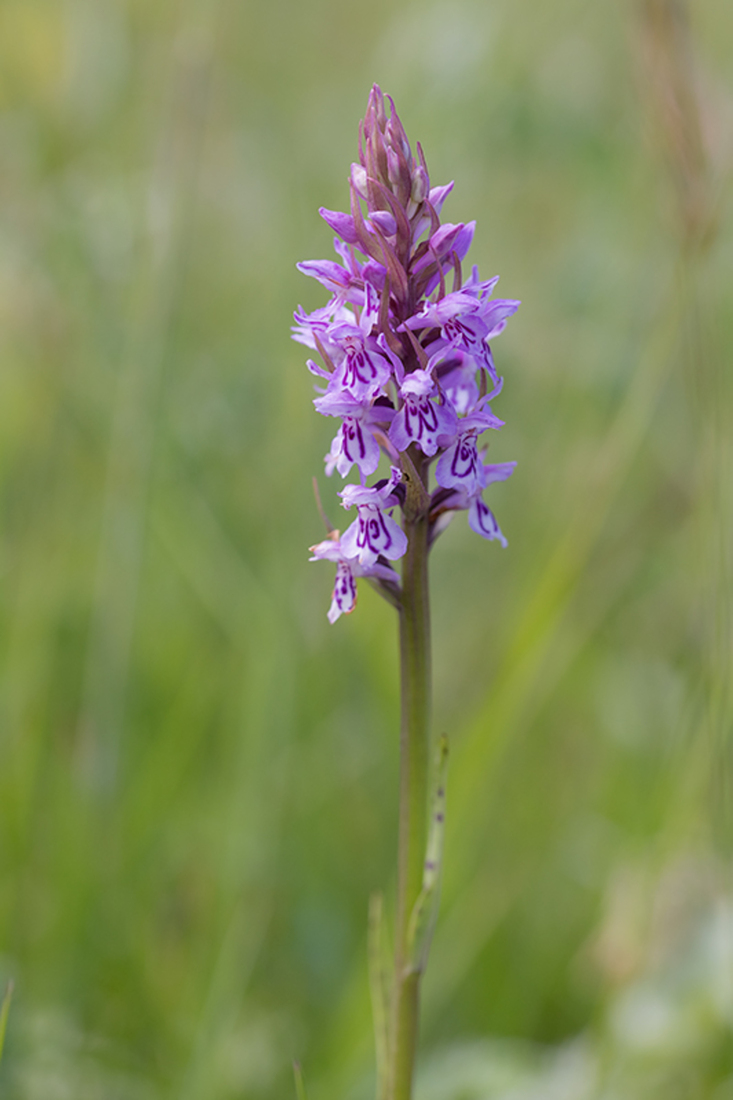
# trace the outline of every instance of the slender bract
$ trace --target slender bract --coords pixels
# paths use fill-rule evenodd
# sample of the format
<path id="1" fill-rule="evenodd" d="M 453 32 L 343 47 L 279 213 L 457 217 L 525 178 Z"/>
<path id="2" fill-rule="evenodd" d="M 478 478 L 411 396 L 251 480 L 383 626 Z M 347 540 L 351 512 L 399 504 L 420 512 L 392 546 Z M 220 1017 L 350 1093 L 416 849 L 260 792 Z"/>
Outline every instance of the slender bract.
<path id="1" fill-rule="evenodd" d="M 399 613 L 401 680 L 400 789 L 395 957 L 389 1014 L 380 995 L 376 1010 L 389 1020 L 388 1035 L 377 1021 L 380 1090 L 391 1100 L 410 1098 L 418 1035 L 419 989 L 436 914 L 444 819 L 446 745 L 440 744 L 431 824 L 428 820 L 431 676 L 428 557 L 435 539 L 458 511 L 467 511 L 469 526 L 484 538 L 507 543 L 483 495 L 488 486 L 509 477 L 516 463 L 488 464 L 478 437 L 503 425 L 490 406 L 502 389 L 489 341 L 499 334 L 520 303 L 492 297 L 498 278 L 481 281 L 476 266 L 464 280 L 463 263 L 474 235 L 475 223 L 441 223 L 439 214 L 454 184 L 432 187 L 421 146 L 414 155 L 391 99 L 374 85 L 359 133 L 359 159 L 350 169 L 350 213 L 319 210 L 336 235 L 334 245 L 338 259 L 299 263 L 302 272 L 319 280 L 331 294 L 328 303 L 308 314 L 298 308 L 293 337 L 313 350 L 320 360 L 308 359 L 308 368 L 319 380 L 315 409 L 339 423 L 325 462 L 325 473 L 347 477 L 356 466 L 359 480 L 340 491 L 343 506 L 357 514 L 342 534 L 327 524 L 328 538 L 312 547 L 312 560 L 329 559 L 337 568 L 328 619 L 333 623 L 356 608 L 358 578 L 365 577 Z M 429 470 L 435 461 L 433 487 Z"/>
<path id="2" fill-rule="evenodd" d="M 293 1066 L 296 1094 L 297 1100 L 308 1100 L 301 1066 L 298 1062 L 294 1062 Z"/>

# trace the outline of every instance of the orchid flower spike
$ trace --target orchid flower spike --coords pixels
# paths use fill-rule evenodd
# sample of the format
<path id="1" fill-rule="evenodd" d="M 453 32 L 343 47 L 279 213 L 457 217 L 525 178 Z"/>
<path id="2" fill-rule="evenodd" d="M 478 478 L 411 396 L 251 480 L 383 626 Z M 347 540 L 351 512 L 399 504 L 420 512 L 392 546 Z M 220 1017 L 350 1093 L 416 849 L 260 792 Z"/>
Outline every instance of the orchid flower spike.
<path id="1" fill-rule="evenodd" d="M 356 508 L 356 517 L 344 533 L 312 546 L 313 559 L 334 562 L 338 576 L 327 618 L 332 622 L 356 607 L 356 578 L 366 576 L 394 602 L 400 579 L 391 564 L 404 556 L 408 546 L 404 519 L 421 508 L 431 523 L 430 543 L 456 511 L 467 511 L 471 528 L 483 537 L 507 543 L 483 496 L 488 486 L 511 475 L 515 463 L 485 464 L 478 443 L 483 432 L 504 426 L 489 406 L 503 388 L 490 346 L 520 305 L 517 300 L 492 297 L 498 277 L 482 281 L 475 266 L 464 281 L 461 267 L 473 239 L 476 223 L 441 223 L 440 214 L 454 184 L 432 187 L 421 147 L 411 145 L 391 100 L 374 84 L 359 131 L 358 159 L 350 169 L 348 213 L 321 208 L 320 214 L 333 232 L 336 259 L 302 262 L 298 269 L 321 282 L 331 296 L 327 304 L 308 314 L 298 308 L 292 336 L 322 359 L 308 359 L 308 368 L 321 383 L 314 405 L 320 414 L 340 421 L 325 460 L 326 473 L 347 477 L 355 466 L 360 483 L 347 485 L 340 494 L 345 508 Z M 367 485 L 385 459 L 392 465 L 388 477 Z M 436 486 L 431 491 L 427 473 L 434 461 Z"/>

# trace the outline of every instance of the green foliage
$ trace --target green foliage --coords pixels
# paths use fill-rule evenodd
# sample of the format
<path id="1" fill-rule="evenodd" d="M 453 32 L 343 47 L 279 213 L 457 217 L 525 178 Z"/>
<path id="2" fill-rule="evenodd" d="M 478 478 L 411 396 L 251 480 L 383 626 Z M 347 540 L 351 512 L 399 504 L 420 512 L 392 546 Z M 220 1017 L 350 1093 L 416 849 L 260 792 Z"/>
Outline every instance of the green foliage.
<path id="1" fill-rule="evenodd" d="M 510 549 L 483 544 L 459 520 L 438 541 L 432 559 L 436 729 L 451 736 L 450 802 L 439 913 L 425 981 L 423 1098 L 492 1100 L 515 1088 L 582 1100 L 725 1100 L 731 1093 L 730 854 L 731 439 L 731 225 L 724 205 L 733 9 L 723 0 L 699 6 L 692 31 L 711 172 L 697 168 L 656 103 L 654 4 L 457 0 L 241 4 L 222 0 L 5 0 L 0 7 L 0 565 L 0 988 L 11 975 L 17 986 L 0 1075 L 3 1100 L 267 1100 L 292 1094 L 292 1058 L 304 1064 L 313 1100 L 371 1096 L 374 1078 L 366 938 L 369 895 L 384 888 L 388 940 L 396 831 L 398 692 L 394 613 L 365 585 L 355 616 L 328 627 L 329 569 L 307 564 L 307 547 L 323 537 L 310 483 L 317 472 L 329 516 L 339 515 L 335 485 L 320 476 L 332 426 L 314 414 L 302 349 L 287 339 L 293 306 L 316 307 L 323 294 L 293 269 L 297 259 L 329 255 L 330 235 L 316 208 L 343 208 L 358 122 L 374 79 L 395 97 L 408 133 L 421 140 L 434 183 L 457 180 L 445 217 L 477 220 L 476 261 L 524 306 L 493 348 L 507 385 L 495 409 L 508 423 L 491 449 L 492 461 L 520 460 L 515 476 L 491 496 Z M 695 171 L 710 188 L 716 217 L 704 249 L 694 235 Z"/>
<path id="2" fill-rule="evenodd" d="M 2 1057 L 4 1046 L 13 988 L 12 983 L 10 983 L 7 988 L 0 1006 L 0 1061 L 2 1061 Z"/>

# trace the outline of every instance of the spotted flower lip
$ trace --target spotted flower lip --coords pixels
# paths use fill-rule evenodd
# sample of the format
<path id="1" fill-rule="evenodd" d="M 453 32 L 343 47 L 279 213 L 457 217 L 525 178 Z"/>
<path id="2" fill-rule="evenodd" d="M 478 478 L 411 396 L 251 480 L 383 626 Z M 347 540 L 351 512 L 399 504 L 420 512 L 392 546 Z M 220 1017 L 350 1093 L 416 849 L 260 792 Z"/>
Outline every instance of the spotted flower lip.
<path id="1" fill-rule="evenodd" d="M 497 429 L 503 426 L 503 422 L 497 418 L 485 402 L 484 408 L 478 407 L 458 422 L 458 431 L 454 439 L 441 456 L 437 464 L 435 474 L 437 483 L 442 487 L 462 490 L 470 498 L 474 497 L 484 486 L 481 460 L 478 451 L 477 439 L 480 433 L 489 428 Z"/>
<path id="2" fill-rule="evenodd" d="M 362 566 L 372 566 L 381 555 L 388 560 L 397 560 L 403 556 L 407 548 L 407 539 L 404 532 L 385 508 L 393 503 L 393 491 L 402 478 L 401 471 L 393 466 L 390 478 L 384 484 L 372 487 L 349 485 L 340 493 L 345 508 L 357 507 L 358 517 L 343 534 L 341 541 L 342 547 L 348 556 L 357 559 Z"/>
<path id="3" fill-rule="evenodd" d="M 452 406 L 431 399 L 437 392 L 436 384 L 429 370 L 418 369 L 405 376 L 399 391 L 403 403 L 393 420 L 388 435 L 398 451 L 405 451 L 413 442 L 429 457 L 434 456 L 442 442 L 447 442 L 454 436 L 457 429 L 457 415 Z"/>
<path id="4" fill-rule="evenodd" d="M 342 390 L 357 398 L 366 398 L 376 396 L 385 386 L 391 375 L 390 364 L 373 339 L 364 337 L 359 328 L 353 325 L 340 325 L 329 331 L 329 340 L 339 348 L 341 361 L 333 378 L 329 384 L 331 391 Z"/>
<path id="5" fill-rule="evenodd" d="M 391 516 L 378 506 L 372 505 L 360 505 L 358 511 L 358 517 L 345 532 L 342 538 L 342 545 L 350 557 L 356 558 L 363 567 L 374 565 L 380 556 L 396 561 L 405 554 L 407 547 L 407 538 L 403 530 Z"/>
<path id="6" fill-rule="evenodd" d="M 351 165 L 347 212 L 320 207 L 319 213 L 334 234 L 335 259 L 309 260 L 298 265 L 301 272 L 319 281 L 329 294 L 328 303 L 312 311 L 296 310 L 292 337 L 312 352 L 306 364 L 317 381 L 316 411 L 339 422 L 325 459 L 325 474 L 346 477 L 356 468 L 360 483 L 346 485 L 340 493 L 343 505 L 357 514 L 341 537 L 331 538 L 313 548 L 314 560 L 330 560 L 337 566 L 337 579 L 329 615 L 331 622 L 355 607 L 357 577 L 368 575 L 392 602 L 399 602 L 397 573 L 386 563 L 398 561 L 407 551 L 407 537 L 400 523 L 400 509 L 417 507 L 407 487 L 418 466 L 425 481 L 422 501 L 430 500 L 431 541 L 453 511 L 467 510 L 470 528 L 483 537 L 505 544 L 504 536 L 483 497 L 489 485 L 510 475 L 514 463 L 485 464 L 479 441 L 483 432 L 504 426 L 490 405 L 503 390 L 490 342 L 500 334 L 520 303 L 514 299 L 493 297 L 499 276 L 482 281 L 475 264 L 466 278 L 461 268 L 475 236 L 476 222 L 441 222 L 442 210 L 455 184 L 432 186 L 422 148 L 411 146 L 391 99 L 374 84 L 359 133 L 358 160 Z M 384 455 L 390 461 L 390 475 L 369 486 L 369 479 L 379 474 Z M 436 487 L 431 497 L 428 481 L 433 462 Z"/>
<path id="7" fill-rule="evenodd" d="M 356 578 L 360 576 L 373 577 L 395 585 L 399 583 L 399 575 L 390 567 L 378 561 L 366 566 L 345 554 L 340 541 L 338 531 L 334 531 L 330 537 L 310 548 L 312 556 L 309 561 L 328 560 L 336 564 L 337 570 L 331 605 L 327 615 L 329 621 L 332 625 L 343 614 L 350 614 L 355 608 L 357 600 Z"/>
<path id="8" fill-rule="evenodd" d="M 489 540 L 497 540 L 505 549 L 508 543 L 500 528 L 493 513 L 480 496 L 472 498 L 468 511 L 469 515 L 468 520 L 470 528 L 476 533 Z"/>
<path id="9" fill-rule="evenodd" d="M 313 401 L 316 408 L 324 415 L 342 418 L 342 422 L 325 459 L 327 476 L 331 476 L 335 468 L 343 478 L 347 476 L 352 466 L 356 464 L 363 478 L 374 473 L 380 462 L 380 447 L 375 438 L 375 430 L 385 431 L 394 416 L 394 409 L 386 405 L 360 401 L 347 391 L 331 391 Z"/>

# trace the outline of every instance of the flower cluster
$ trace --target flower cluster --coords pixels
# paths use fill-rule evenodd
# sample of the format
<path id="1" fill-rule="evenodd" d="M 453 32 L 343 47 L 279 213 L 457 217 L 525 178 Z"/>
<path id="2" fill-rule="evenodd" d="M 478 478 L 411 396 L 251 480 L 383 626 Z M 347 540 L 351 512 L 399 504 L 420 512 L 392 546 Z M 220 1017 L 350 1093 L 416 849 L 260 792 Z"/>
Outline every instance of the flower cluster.
<path id="1" fill-rule="evenodd" d="M 314 404 L 319 412 L 340 422 L 325 462 L 328 476 L 336 469 L 344 479 L 356 465 L 361 483 L 347 485 L 340 494 L 345 509 L 356 508 L 356 518 L 341 536 L 335 531 L 312 549 L 313 560 L 328 559 L 338 566 L 329 618 L 332 622 L 355 607 L 357 576 L 366 576 L 394 602 L 399 602 L 399 577 L 390 564 L 405 555 L 408 539 L 392 513 L 405 505 L 405 478 L 420 476 L 432 540 L 457 510 L 467 510 L 469 526 L 485 538 L 507 543 L 482 494 L 490 483 L 508 478 L 516 463 L 488 464 L 477 440 L 484 431 L 503 426 L 489 405 L 502 389 L 489 344 L 520 305 L 517 301 L 491 297 L 498 278 L 481 282 L 476 266 L 464 281 L 461 267 L 473 238 L 475 223 L 440 223 L 441 209 L 454 184 L 432 187 L 421 147 L 414 156 L 391 99 L 389 117 L 381 89 L 374 85 L 359 133 L 359 162 L 351 166 L 349 215 L 321 208 L 320 214 L 335 233 L 334 246 L 339 259 L 299 263 L 299 270 L 317 279 L 332 295 L 327 305 L 307 314 L 300 307 L 295 315 L 294 338 L 319 354 L 320 364 L 309 358 L 308 367 L 322 382 Z M 390 476 L 368 487 L 367 478 L 376 472 L 383 452 L 391 463 Z M 428 497 L 427 471 L 434 459 L 436 487 Z"/>

